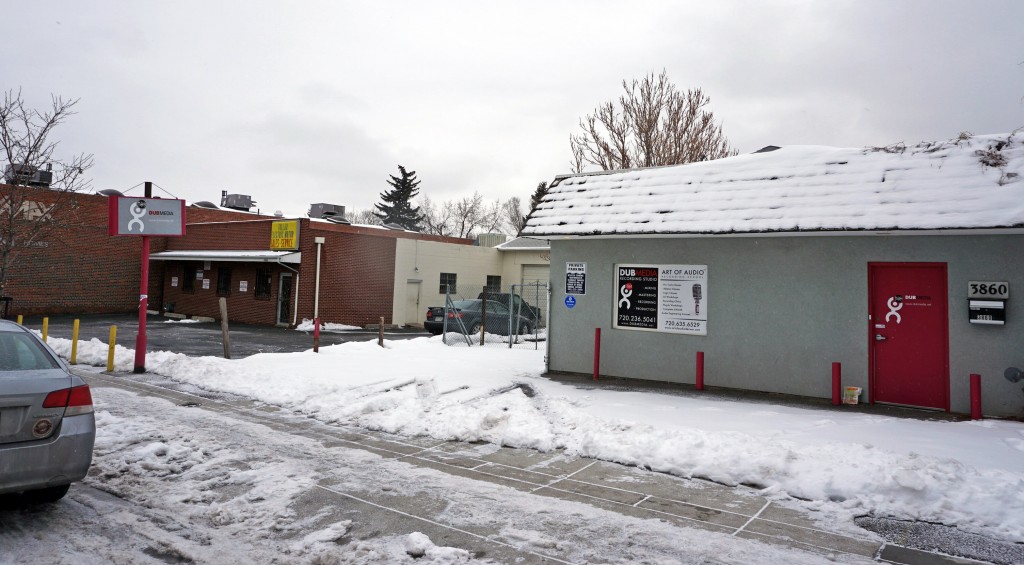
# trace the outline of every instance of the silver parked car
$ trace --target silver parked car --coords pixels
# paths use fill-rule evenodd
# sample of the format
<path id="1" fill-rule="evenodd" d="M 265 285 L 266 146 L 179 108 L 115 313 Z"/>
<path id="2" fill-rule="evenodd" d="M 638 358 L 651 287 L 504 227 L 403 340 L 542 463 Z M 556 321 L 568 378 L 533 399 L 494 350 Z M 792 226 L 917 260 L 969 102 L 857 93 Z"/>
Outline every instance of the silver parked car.
<path id="1" fill-rule="evenodd" d="M 67 365 L 33 333 L 15 323 L 0 319 L 0 494 L 21 492 L 31 502 L 55 502 L 66 494 L 71 483 L 84 478 L 91 463 L 96 430 L 90 389 L 81 378 L 70 373 Z"/>

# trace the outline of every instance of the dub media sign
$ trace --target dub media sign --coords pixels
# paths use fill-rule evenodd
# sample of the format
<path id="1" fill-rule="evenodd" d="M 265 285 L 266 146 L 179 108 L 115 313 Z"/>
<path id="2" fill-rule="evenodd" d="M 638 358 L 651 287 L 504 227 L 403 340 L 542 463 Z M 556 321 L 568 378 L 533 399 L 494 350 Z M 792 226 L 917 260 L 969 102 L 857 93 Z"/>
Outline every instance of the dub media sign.
<path id="1" fill-rule="evenodd" d="M 617 264 L 615 268 L 615 317 L 613 327 L 619 329 L 629 329 L 700 335 L 707 335 L 707 265 L 661 265 Z"/>

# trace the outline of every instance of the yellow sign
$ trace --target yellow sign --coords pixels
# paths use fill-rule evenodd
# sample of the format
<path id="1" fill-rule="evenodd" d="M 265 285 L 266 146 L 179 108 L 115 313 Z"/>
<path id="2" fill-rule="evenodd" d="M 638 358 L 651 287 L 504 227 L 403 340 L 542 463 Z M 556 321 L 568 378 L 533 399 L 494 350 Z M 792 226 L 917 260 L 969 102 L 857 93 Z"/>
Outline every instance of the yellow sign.
<path id="1" fill-rule="evenodd" d="M 288 220 L 286 221 L 276 221 L 272 222 L 272 227 L 270 245 L 270 250 L 297 250 L 299 247 L 299 220 Z"/>

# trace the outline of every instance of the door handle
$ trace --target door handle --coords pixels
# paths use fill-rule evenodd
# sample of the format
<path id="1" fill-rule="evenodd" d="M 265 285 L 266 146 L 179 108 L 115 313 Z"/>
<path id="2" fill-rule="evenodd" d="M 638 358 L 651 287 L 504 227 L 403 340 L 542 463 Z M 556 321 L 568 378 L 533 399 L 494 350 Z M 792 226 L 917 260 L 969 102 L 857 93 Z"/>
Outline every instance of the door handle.
<path id="1" fill-rule="evenodd" d="M 875 341 L 886 341 L 884 340 L 888 339 L 880 334 L 876 334 L 874 337 Z"/>

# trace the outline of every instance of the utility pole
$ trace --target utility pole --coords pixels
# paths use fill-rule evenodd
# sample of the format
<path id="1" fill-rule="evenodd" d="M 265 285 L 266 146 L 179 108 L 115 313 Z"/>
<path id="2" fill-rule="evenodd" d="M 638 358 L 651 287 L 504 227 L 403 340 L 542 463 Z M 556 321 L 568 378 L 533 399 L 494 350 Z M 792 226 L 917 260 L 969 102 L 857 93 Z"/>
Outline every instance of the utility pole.
<path id="1" fill-rule="evenodd" d="M 145 365 L 146 353 L 146 320 L 148 305 L 149 266 L 150 244 L 150 237 L 143 234 L 142 239 L 140 288 L 139 311 L 139 326 L 136 340 L 134 373 L 142 373 L 146 371 Z M 145 199 L 152 199 L 152 182 L 145 181 Z"/>

